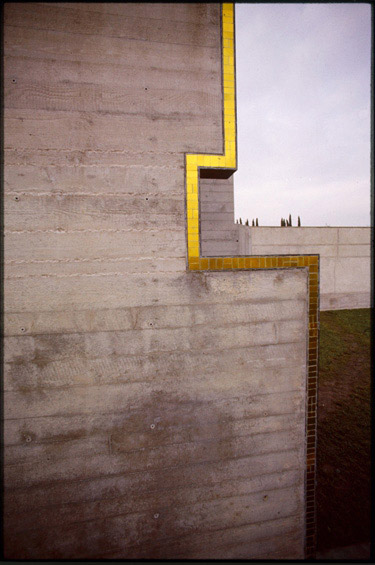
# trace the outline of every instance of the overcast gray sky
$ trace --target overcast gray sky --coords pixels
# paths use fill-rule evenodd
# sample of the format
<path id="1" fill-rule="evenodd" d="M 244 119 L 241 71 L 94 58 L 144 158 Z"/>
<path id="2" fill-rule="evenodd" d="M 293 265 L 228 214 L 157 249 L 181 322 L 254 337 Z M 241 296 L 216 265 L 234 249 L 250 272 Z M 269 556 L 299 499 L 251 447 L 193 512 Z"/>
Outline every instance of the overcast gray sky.
<path id="1" fill-rule="evenodd" d="M 235 5 L 236 28 L 237 127 L 238 131 L 238 170 L 234 175 L 235 193 L 235 217 L 245 219 L 259 218 L 259 225 L 280 225 L 280 218 L 292 214 L 293 225 L 297 225 L 297 215 L 301 217 L 302 226 L 370 226 L 370 95 L 371 9 L 369 4 L 285 4 L 250 4 Z"/>

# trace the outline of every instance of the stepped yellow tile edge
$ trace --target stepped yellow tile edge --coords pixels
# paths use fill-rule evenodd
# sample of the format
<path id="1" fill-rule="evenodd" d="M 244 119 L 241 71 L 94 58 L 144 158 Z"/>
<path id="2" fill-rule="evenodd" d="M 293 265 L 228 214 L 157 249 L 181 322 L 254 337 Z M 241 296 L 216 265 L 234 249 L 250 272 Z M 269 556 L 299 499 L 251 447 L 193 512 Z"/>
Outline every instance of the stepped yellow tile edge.
<path id="1" fill-rule="evenodd" d="M 230 174 L 236 171 L 236 127 L 235 104 L 235 75 L 234 52 L 234 5 L 230 3 L 223 3 L 222 8 L 222 22 L 221 26 L 222 40 L 222 63 L 223 85 L 223 125 L 224 155 L 186 154 L 186 185 L 187 219 L 188 261 L 190 269 L 208 268 L 206 262 L 200 263 L 199 212 L 199 170 L 202 168 L 206 169 L 225 170 Z"/>
<path id="2" fill-rule="evenodd" d="M 309 276 L 309 310 L 307 368 L 306 435 L 306 463 L 305 480 L 306 490 L 305 541 L 305 558 L 315 557 L 316 544 L 315 473 L 316 466 L 317 396 L 318 360 L 319 307 L 319 255 L 291 256 L 264 256 L 216 257 L 205 258 L 200 256 L 199 203 L 199 169 L 206 169 L 228 172 L 228 176 L 237 169 L 236 126 L 235 74 L 235 47 L 234 4 L 223 2 L 221 16 L 222 75 L 223 101 L 223 138 L 224 155 L 186 154 L 186 191 L 188 270 L 215 270 L 307 268 Z"/>

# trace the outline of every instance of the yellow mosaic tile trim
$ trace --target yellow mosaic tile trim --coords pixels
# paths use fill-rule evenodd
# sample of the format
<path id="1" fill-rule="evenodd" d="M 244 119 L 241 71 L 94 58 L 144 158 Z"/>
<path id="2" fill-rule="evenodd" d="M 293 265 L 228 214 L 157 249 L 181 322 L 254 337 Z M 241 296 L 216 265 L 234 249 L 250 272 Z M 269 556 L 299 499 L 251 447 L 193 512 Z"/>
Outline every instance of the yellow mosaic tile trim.
<path id="1" fill-rule="evenodd" d="M 319 255 L 293 256 L 261 256 L 221 257 L 204 258 L 200 256 L 199 223 L 199 167 L 218 169 L 229 169 L 235 171 L 237 167 L 235 85 L 234 42 L 234 3 L 222 3 L 222 53 L 223 89 L 224 155 L 186 154 L 186 190 L 187 212 L 188 266 L 189 270 L 219 270 L 301 268 L 307 268 L 309 275 L 309 306 L 307 377 L 306 466 L 306 493 L 305 558 L 314 557 L 316 544 L 315 515 L 315 474 L 316 452 L 316 426 L 318 363 L 319 301 Z"/>
<path id="2" fill-rule="evenodd" d="M 230 3 L 223 3 L 222 8 L 222 54 L 223 86 L 223 113 L 224 135 L 224 155 L 186 154 L 186 175 L 187 227 L 189 268 L 196 268 L 189 264 L 191 259 L 196 259 L 200 257 L 199 224 L 199 167 L 219 169 L 227 169 L 236 170 L 237 153 L 236 148 L 235 81 L 234 48 L 234 5 Z"/>

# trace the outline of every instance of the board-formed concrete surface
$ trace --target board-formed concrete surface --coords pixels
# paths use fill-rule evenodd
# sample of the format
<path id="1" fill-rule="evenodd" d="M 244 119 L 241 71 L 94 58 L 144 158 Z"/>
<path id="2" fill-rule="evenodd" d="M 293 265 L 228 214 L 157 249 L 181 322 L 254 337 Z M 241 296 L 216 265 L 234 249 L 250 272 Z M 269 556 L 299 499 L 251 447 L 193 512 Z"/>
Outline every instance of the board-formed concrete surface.
<path id="1" fill-rule="evenodd" d="M 227 179 L 209 179 L 201 178 L 199 182 L 200 194 L 200 219 L 201 241 L 201 252 L 203 257 L 210 257 L 223 255 L 234 256 L 238 255 L 240 247 L 237 226 L 233 223 L 234 213 L 234 200 L 233 175 Z"/>
<path id="2" fill-rule="evenodd" d="M 185 160 L 186 152 L 220 153 L 223 147 L 220 4 L 114 4 L 96 3 L 7 4 L 5 8 L 5 260 L 4 501 L 5 555 L 7 559 L 263 558 L 300 559 L 305 552 L 306 485 L 314 479 L 306 474 L 306 432 L 314 435 L 314 423 L 306 422 L 306 400 L 309 273 L 306 267 L 270 270 L 193 272 L 186 269 Z"/>
<path id="3" fill-rule="evenodd" d="M 370 308 L 371 296 L 371 228 L 367 227 L 291 227 L 287 228 L 275 227 L 249 227 L 236 225 L 243 238 L 236 237 L 240 240 L 240 254 L 247 253 L 254 255 L 320 253 L 320 310 L 328 310 L 355 308 Z"/>
<path id="4" fill-rule="evenodd" d="M 329 310 L 356 308 L 369 308 L 371 301 L 371 227 L 292 227 L 288 228 L 274 227 L 252 227 L 234 223 L 234 196 L 235 174 L 231 178 L 222 180 L 216 179 L 200 179 L 201 203 L 201 243 L 202 255 L 206 257 L 230 254 L 257 256 L 278 255 L 296 255 L 316 253 L 320 255 L 320 310 Z"/>

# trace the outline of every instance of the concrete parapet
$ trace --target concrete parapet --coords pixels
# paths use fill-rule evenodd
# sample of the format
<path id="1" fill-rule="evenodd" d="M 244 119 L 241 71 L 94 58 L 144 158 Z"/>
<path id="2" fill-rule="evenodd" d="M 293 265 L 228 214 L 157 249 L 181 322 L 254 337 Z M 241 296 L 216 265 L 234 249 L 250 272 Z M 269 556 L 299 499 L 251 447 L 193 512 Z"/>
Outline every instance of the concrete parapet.
<path id="1" fill-rule="evenodd" d="M 294 227 L 286 228 L 276 227 L 256 227 L 251 229 L 253 246 L 270 244 L 279 246 L 286 245 L 307 245 L 318 244 L 325 245 L 338 243 L 338 228 L 334 228 Z"/>
<path id="2" fill-rule="evenodd" d="M 340 227 L 335 229 L 339 230 L 338 231 L 338 242 L 340 245 L 344 244 L 355 245 L 362 244 L 366 245 L 370 245 L 371 235 L 371 229 L 368 227 Z"/>

